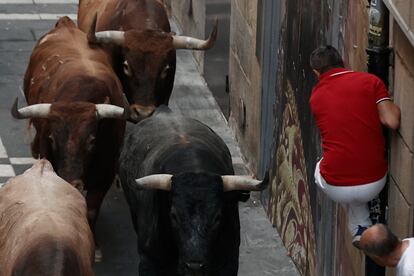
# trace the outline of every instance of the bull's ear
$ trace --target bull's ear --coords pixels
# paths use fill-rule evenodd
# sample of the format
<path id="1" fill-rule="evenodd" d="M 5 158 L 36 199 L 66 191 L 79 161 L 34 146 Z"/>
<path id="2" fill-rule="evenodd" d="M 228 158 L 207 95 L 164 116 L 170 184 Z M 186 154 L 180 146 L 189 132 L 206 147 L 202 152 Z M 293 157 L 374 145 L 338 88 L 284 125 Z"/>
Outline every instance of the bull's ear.
<path id="1" fill-rule="evenodd" d="M 265 189 L 268 185 L 269 183 L 269 171 L 267 171 L 265 177 L 262 181 L 254 179 L 250 176 L 244 176 L 230 175 L 222 176 L 223 184 L 223 189 L 225 192 L 230 191 L 238 190 L 239 191 L 261 191 Z"/>
<path id="2" fill-rule="evenodd" d="M 136 179 L 135 181 L 138 189 L 156 189 L 160 190 L 169 191 L 171 190 L 171 181 L 172 175 L 168 174 L 153 174 L 155 175 L 151 175 Z"/>

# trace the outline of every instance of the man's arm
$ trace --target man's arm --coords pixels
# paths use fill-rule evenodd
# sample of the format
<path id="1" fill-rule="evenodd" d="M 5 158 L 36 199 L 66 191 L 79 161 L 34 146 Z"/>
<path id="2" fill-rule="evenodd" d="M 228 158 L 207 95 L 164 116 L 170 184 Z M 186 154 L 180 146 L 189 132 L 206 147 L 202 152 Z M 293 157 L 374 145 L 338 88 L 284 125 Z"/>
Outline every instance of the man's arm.
<path id="1" fill-rule="evenodd" d="M 380 120 L 382 124 L 388 128 L 395 130 L 399 128 L 401 115 L 400 108 L 391 101 L 389 100 L 383 100 L 377 104 L 378 111 Z"/>

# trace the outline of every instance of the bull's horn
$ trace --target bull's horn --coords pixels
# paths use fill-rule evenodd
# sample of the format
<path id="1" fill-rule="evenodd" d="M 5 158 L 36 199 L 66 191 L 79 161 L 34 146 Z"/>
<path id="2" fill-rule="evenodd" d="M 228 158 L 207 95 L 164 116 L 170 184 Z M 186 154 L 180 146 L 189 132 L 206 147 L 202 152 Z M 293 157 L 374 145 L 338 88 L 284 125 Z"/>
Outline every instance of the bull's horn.
<path id="1" fill-rule="evenodd" d="M 223 188 L 225 192 L 230 191 L 238 190 L 241 191 L 260 191 L 265 189 L 269 183 L 269 173 L 267 172 L 265 177 L 263 181 L 253 179 L 249 176 L 242 176 L 230 175 L 222 176 L 223 184 Z"/>
<path id="2" fill-rule="evenodd" d="M 46 103 L 40 104 L 36 104 L 25 107 L 18 109 L 18 99 L 17 96 L 12 106 L 11 111 L 12 116 L 17 119 L 36 118 L 47 118 L 49 114 L 50 110 L 51 104 Z"/>
<path id="3" fill-rule="evenodd" d="M 92 23 L 87 36 L 89 44 L 90 43 L 94 43 L 92 44 L 100 43 L 104 43 L 102 44 L 109 43 L 113 43 L 118 45 L 123 46 L 125 40 L 123 31 L 106 31 L 96 32 L 97 16 L 97 12 L 94 16 Z"/>
<path id="4" fill-rule="evenodd" d="M 108 118 L 117 119 L 128 119 L 129 115 L 129 108 L 123 108 L 115 105 L 107 104 L 96 104 L 96 108 L 97 118 L 100 119 Z"/>
<path id="5" fill-rule="evenodd" d="M 176 49 L 184 49 L 203 50 L 207 50 L 213 47 L 215 43 L 217 36 L 218 22 L 217 18 L 215 21 L 215 25 L 208 39 L 206 40 L 202 40 L 191 37 L 174 35 L 173 38 L 173 47 Z"/>
<path id="6" fill-rule="evenodd" d="M 95 34 L 96 42 L 99 43 L 106 43 L 108 44 L 113 43 L 120 46 L 123 46 L 124 44 L 125 39 L 123 31 L 102 31 L 100 32 L 96 32 Z"/>
<path id="7" fill-rule="evenodd" d="M 144 176 L 146 177 L 139 178 L 135 180 L 139 189 L 155 189 L 169 191 L 171 190 L 171 181 L 172 175 L 168 174 L 153 174 L 155 175 Z"/>

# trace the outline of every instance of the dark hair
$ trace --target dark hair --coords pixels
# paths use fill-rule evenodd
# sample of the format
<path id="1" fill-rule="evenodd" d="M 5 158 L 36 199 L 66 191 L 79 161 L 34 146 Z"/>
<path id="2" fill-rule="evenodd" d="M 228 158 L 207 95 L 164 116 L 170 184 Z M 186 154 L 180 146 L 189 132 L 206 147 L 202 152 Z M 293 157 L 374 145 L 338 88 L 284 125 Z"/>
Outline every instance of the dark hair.
<path id="1" fill-rule="evenodd" d="M 344 67 L 344 64 L 341 56 L 337 50 L 333 46 L 327 45 L 326 46 L 322 46 L 316 49 L 311 53 L 310 60 L 310 64 L 312 68 L 322 74 L 333 68 Z"/>
<path id="2" fill-rule="evenodd" d="M 364 253 L 371 256 L 386 257 L 396 249 L 400 242 L 399 238 L 395 236 L 387 226 L 383 224 L 378 224 L 375 226 L 379 227 L 380 237 L 364 245 L 363 249 Z"/>

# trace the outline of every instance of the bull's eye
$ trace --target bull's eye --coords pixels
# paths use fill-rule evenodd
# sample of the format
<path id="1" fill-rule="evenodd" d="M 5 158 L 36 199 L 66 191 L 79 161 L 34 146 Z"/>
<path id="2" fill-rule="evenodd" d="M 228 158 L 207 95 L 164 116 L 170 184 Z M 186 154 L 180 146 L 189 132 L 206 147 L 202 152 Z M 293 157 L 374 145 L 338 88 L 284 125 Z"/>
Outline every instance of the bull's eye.
<path id="1" fill-rule="evenodd" d="M 221 213 L 220 213 L 216 214 L 216 215 L 212 221 L 212 225 L 213 227 L 217 227 L 220 223 L 221 219 Z"/>
<path id="2" fill-rule="evenodd" d="M 48 136 L 52 149 L 55 149 L 56 147 L 55 141 L 52 135 L 49 135 L 49 138 Z"/>
<path id="3" fill-rule="evenodd" d="M 132 76 L 132 74 L 131 70 L 127 61 L 125 60 L 123 64 L 123 68 L 124 74 L 130 77 Z"/>
<path id="4" fill-rule="evenodd" d="M 95 136 L 91 136 L 88 138 L 87 145 L 87 150 L 90 151 L 94 148 L 96 142 L 96 138 Z"/>
<path id="5" fill-rule="evenodd" d="M 164 79 L 167 77 L 168 69 L 169 71 L 170 67 L 168 64 L 167 67 L 166 65 L 160 75 L 161 78 Z"/>

